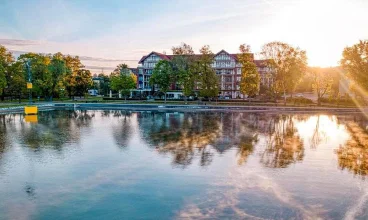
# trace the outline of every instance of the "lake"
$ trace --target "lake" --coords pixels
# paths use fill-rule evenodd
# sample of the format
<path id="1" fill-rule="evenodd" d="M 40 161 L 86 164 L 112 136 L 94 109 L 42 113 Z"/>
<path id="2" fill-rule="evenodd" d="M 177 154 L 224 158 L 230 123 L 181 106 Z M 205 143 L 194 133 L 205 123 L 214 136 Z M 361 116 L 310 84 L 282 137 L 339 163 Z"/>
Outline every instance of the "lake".
<path id="1" fill-rule="evenodd" d="M 368 185 L 366 179 L 368 172 L 368 119 L 362 114 L 336 115 L 318 114 L 284 114 L 224 112 L 105 111 L 56 111 L 39 112 L 38 123 L 27 123 L 22 114 L 0 115 L 0 219 L 319 219 L 368 219 Z"/>

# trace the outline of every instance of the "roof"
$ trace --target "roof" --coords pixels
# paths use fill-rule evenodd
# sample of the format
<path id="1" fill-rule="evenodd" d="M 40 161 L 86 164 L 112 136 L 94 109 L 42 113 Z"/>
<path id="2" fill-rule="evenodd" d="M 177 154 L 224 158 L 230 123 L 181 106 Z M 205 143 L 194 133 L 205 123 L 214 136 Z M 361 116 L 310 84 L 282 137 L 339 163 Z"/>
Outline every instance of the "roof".
<path id="1" fill-rule="evenodd" d="M 266 67 L 267 65 L 266 60 L 254 60 L 254 64 L 255 63 L 257 67 Z"/>
<path id="2" fill-rule="evenodd" d="M 154 54 L 164 60 L 171 60 L 176 56 L 181 56 L 179 55 L 168 55 L 156 52 L 155 53 L 154 51 L 149 54 L 145 56 L 144 56 L 140 59 L 139 64 L 141 64 L 145 59 L 153 54 Z M 215 54 L 214 57 L 218 55 L 223 52 L 227 54 L 237 61 L 238 61 L 238 55 L 240 54 L 231 54 L 224 50 L 221 50 L 221 51 Z M 262 67 L 266 66 L 265 60 L 254 60 L 255 63 L 258 67 Z M 193 56 L 199 57 L 201 55 L 199 54 L 194 54 Z M 254 54 L 252 53 L 248 53 L 252 55 L 253 59 L 254 59 Z"/>
<path id="3" fill-rule="evenodd" d="M 142 63 L 145 59 L 153 54 L 157 55 L 158 56 L 162 59 L 165 60 L 169 60 L 171 59 L 169 55 L 164 54 L 152 51 L 151 53 L 146 56 L 143 56 L 139 62 L 140 63 Z M 171 56 L 172 58 L 172 55 Z"/>
<path id="4" fill-rule="evenodd" d="M 138 74 L 138 68 L 129 68 L 130 71 L 135 74 Z"/>

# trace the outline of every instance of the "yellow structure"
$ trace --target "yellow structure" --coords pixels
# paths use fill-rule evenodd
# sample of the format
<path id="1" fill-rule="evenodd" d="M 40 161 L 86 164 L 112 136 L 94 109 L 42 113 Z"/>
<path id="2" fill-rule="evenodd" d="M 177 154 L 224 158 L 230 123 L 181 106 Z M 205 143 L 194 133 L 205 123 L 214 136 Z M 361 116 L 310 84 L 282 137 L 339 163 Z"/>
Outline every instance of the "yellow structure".
<path id="1" fill-rule="evenodd" d="M 33 88 L 33 84 L 28 82 L 27 85 L 27 89 L 32 89 Z"/>
<path id="2" fill-rule="evenodd" d="M 36 106 L 25 106 L 24 109 L 26 115 L 37 115 L 38 111 L 38 107 Z"/>
<path id="3" fill-rule="evenodd" d="M 38 121 L 38 116 L 36 115 L 26 115 L 25 117 L 25 121 L 29 123 L 37 123 Z"/>

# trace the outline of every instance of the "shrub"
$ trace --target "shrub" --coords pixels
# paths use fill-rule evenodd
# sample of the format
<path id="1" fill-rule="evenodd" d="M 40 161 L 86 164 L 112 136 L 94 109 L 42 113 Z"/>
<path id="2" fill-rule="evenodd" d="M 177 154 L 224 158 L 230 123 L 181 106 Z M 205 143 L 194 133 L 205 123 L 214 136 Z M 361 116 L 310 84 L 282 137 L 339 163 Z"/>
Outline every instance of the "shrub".
<path id="1" fill-rule="evenodd" d="M 289 97 L 285 100 L 287 100 L 287 102 L 291 102 L 295 104 L 314 104 L 314 102 L 310 99 L 303 97 L 292 97 L 294 98 Z"/>

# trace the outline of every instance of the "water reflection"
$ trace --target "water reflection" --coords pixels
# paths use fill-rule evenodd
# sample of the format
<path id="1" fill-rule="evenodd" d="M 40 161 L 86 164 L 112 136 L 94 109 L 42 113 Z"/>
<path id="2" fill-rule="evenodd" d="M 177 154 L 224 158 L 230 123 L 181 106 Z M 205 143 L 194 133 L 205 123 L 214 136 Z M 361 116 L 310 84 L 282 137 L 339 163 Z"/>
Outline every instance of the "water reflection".
<path id="1" fill-rule="evenodd" d="M 304 156 L 304 146 L 299 134 L 294 124 L 295 122 L 294 117 L 289 115 L 287 116 L 279 116 L 275 117 L 268 121 L 269 131 L 267 135 L 267 141 L 266 148 L 261 157 L 261 163 L 268 167 L 277 168 L 284 168 L 293 163 L 303 160 Z"/>
<path id="2" fill-rule="evenodd" d="M 171 154 L 173 157 L 173 164 L 184 167 L 190 165 L 195 157 L 200 157 L 200 166 L 205 166 L 211 163 L 213 152 L 213 144 L 220 135 L 220 118 L 218 114 L 204 114 L 186 113 L 182 114 L 172 113 L 152 113 L 148 119 L 147 115 L 141 115 L 139 119 L 141 127 L 148 127 L 144 134 L 150 144 L 156 148 L 159 153 L 164 154 Z"/>
<path id="3" fill-rule="evenodd" d="M 117 146 L 118 146 L 123 149 L 127 147 L 130 139 L 132 137 L 134 129 L 132 124 L 133 122 L 132 115 L 130 111 L 104 111 L 102 114 L 103 117 L 113 117 L 115 121 L 117 119 L 118 123 L 113 125 L 114 129 L 113 130 L 113 136 L 116 142 Z"/>
<path id="4" fill-rule="evenodd" d="M 25 210 L 22 214 L 29 217 L 41 210 L 53 210 L 43 216 L 49 217 L 60 208 L 59 215 L 67 218 L 82 210 L 73 210 L 73 205 L 83 203 L 87 211 L 96 210 L 96 204 L 103 210 L 113 209 L 128 212 L 126 204 L 138 200 L 143 203 L 134 203 L 135 208 L 128 217 L 147 212 L 161 219 L 177 218 L 280 219 L 340 219 L 348 216 L 366 218 L 368 207 L 368 193 L 364 178 L 368 173 L 368 119 L 359 115 L 308 115 L 225 112 L 174 112 L 113 110 L 109 111 L 73 111 L 40 112 L 38 124 L 26 123 L 22 115 L 0 115 L 0 196 L 6 198 L 6 204 L 0 204 L 0 219 L 5 211 L 11 217 L 17 217 L 19 213 L 13 210 Z M 157 209 L 147 209 L 155 205 L 162 207 L 168 205 L 166 218 L 157 213 Z M 44 160 L 33 160 L 42 154 Z M 52 157 L 63 152 L 63 157 Z M 17 202 L 10 202 L 12 197 L 17 198 Z M 79 151 L 72 151 L 78 147 Z"/>
<path id="5" fill-rule="evenodd" d="M 340 119 L 341 122 L 345 124 L 346 130 L 350 136 L 349 140 L 345 143 L 339 146 L 336 152 L 338 159 L 339 167 L 343 170 L 350 170 L 353 174 L 365 177 L 368 173 L 368 132 L 367 130 L 368 122 L 366 118 L 362 116 L 358 117 L 355 117 L 349 120 L 345 118 Z"/>

